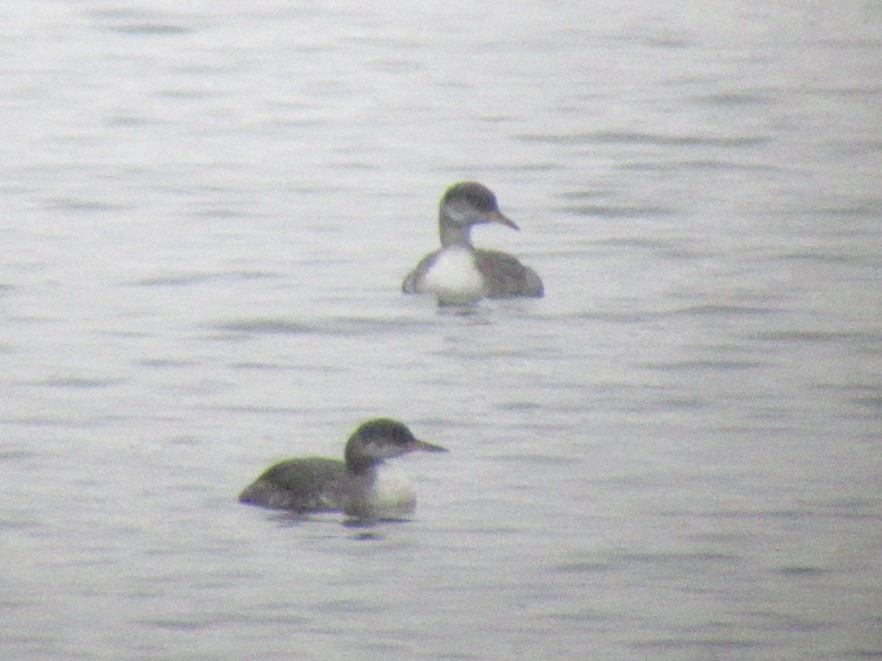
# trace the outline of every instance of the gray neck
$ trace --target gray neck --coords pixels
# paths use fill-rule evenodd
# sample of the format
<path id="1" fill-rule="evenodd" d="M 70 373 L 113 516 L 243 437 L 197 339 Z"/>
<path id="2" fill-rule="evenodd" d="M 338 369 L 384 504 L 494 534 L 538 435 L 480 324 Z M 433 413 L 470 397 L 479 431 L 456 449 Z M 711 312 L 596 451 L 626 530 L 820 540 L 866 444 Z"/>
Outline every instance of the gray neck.
<path id="1" fill-rule="evenodd" d="M 440 237 L 442 248 L 459 245 L 470 248 L 472 247 L 470 236 L 470 225 L 466 224 L 456 224 L 443 214 L 442 215 L 439 224 Z"/>
<path id="2" fill-rule="evenodd" d="M 383 462 L 370 457 L 347 457 L 346 462 L 348 471 L 357 475 L 365 475 L 371 473 L 373 473 L 376 465 Z"/>

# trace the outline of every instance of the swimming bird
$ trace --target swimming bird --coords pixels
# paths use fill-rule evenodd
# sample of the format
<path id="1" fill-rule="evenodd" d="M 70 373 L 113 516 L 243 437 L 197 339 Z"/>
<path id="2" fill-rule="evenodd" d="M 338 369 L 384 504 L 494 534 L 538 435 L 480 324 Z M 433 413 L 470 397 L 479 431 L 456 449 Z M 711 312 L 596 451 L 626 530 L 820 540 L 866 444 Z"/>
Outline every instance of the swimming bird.
<path id="1" fill-rule="evenodd" d="M 540 297 L 544 296 L 544 285 L 534 270 L 522 264 L 516 257 L 500 251 L 476 248 L 471 243 L 470 232 L 473 225 L 488 223 L 498 223 L 519 231 L 519 226 L 500 212 L 495 195 L 485 186 L 476 182 L 459 182 L 448 188 L 440 201 L 439 214 L 439 227 L 441 248 L 423 257 L 414 269 L 404 279 L 402 289 L 404 293 L 433 293 L 441 304 L 467 304 L 483 298 Z"/>
<path id="2" fill-rule="evenodd" d="M 294 458 L 282 461 L 268 468 L 239 495 L 239 502 L 275 509 L 293 510 L 299 513 L 314 512 L 342 511 L 349 517 L 362 520 L 390 520 L 406 518 L 415 511 L 416 497 L 404 474 L 385 463 L 386 459 L 394 458 L 413 451 L 446 452 L 445 448 L 416 438 L 407 426 L 400 422 L 385 417 L 363 422 L 350 436 L 345 447 L 345 461 L 319 457 Z"/>

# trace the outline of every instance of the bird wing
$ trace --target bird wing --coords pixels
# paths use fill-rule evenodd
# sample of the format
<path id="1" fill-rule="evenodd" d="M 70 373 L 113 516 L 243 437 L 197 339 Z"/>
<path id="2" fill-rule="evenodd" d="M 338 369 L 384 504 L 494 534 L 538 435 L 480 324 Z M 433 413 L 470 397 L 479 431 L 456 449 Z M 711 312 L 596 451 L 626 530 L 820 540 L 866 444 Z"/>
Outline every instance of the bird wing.
<path id="1" fill-rule="evenodd" d="M 532 269 L 522 264 L 516 257 L 501 251 L 482 249 L 477 249 L 476 254 L 476 265 L 484 278 L 487 289 L 487 296 L 491 298 L 500 298 L 521 296 L 530 297 L 542 297 L 544 293 L 544 286 L 538 274 Z"/>
<path id="2" fill-rule="evenodd" d="M 338 485 L 346 473 L 345 462 L 335 459 L 310 457 L 310 458 L 284 460 L 270 467 L 240 494 L 240 502 L 276 509 L 286 509 L 300 511 L 324 511 L 341 509 L 337 496 Z"/>
<path id="3" fill-rule="evenodd" d="M 402 284 L 402 291 L 405 293 L 423 293 L 422 284 L 422 280 L 424 276 L 429 270 L 437 258 L 441 250 L 436 250 L 422 258 L 415 268 L 406 276 Z"/>

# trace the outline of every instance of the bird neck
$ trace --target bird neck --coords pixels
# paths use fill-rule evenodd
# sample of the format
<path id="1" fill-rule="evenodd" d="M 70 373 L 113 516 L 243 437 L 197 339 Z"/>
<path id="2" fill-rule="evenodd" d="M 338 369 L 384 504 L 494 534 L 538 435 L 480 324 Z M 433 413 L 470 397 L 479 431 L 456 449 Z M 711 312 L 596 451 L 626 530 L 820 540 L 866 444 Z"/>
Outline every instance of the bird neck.
<path id="1" fill-rule="evenodd" d="M 352 473 L 359 475 L 365 475 L 372 471 L 377 464 L 383 463 L 383 462 L 372 457 L 362 456 L 347 456 L 346 461 L 347 469 Z"/>
<path id="2" fill-rule="evenodd" d="M 454 223 L 442 214 L 439 224 L 439 231 L 442 248 L 453 246 L 460 246 L 472 248 L 470 237 L 470 225 L 466 224 L 464 225 Z"/>

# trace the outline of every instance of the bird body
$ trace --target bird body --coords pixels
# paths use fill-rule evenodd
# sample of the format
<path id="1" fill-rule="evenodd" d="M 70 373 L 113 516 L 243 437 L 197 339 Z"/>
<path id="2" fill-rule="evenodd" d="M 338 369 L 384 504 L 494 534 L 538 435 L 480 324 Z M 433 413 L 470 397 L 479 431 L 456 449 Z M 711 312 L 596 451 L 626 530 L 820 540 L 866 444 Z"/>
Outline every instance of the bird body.
<path id="1" fill-rule="evenodd" d="M 269 467 L 239 495 L 239 502 L 268 508 L 294 511 L 299 513 L 341 511 L 355 519 L 370 520 L 407 518 L 416 508 L 416 496 L 405 474 L 384 461 L 413 451 L 446 452 L 445 448 L 416 438 L 404 424 L 387 418 L 366 421 L 353 432 L 346 444 L 344 461 L 320 457 L 286 459 Z"/>

